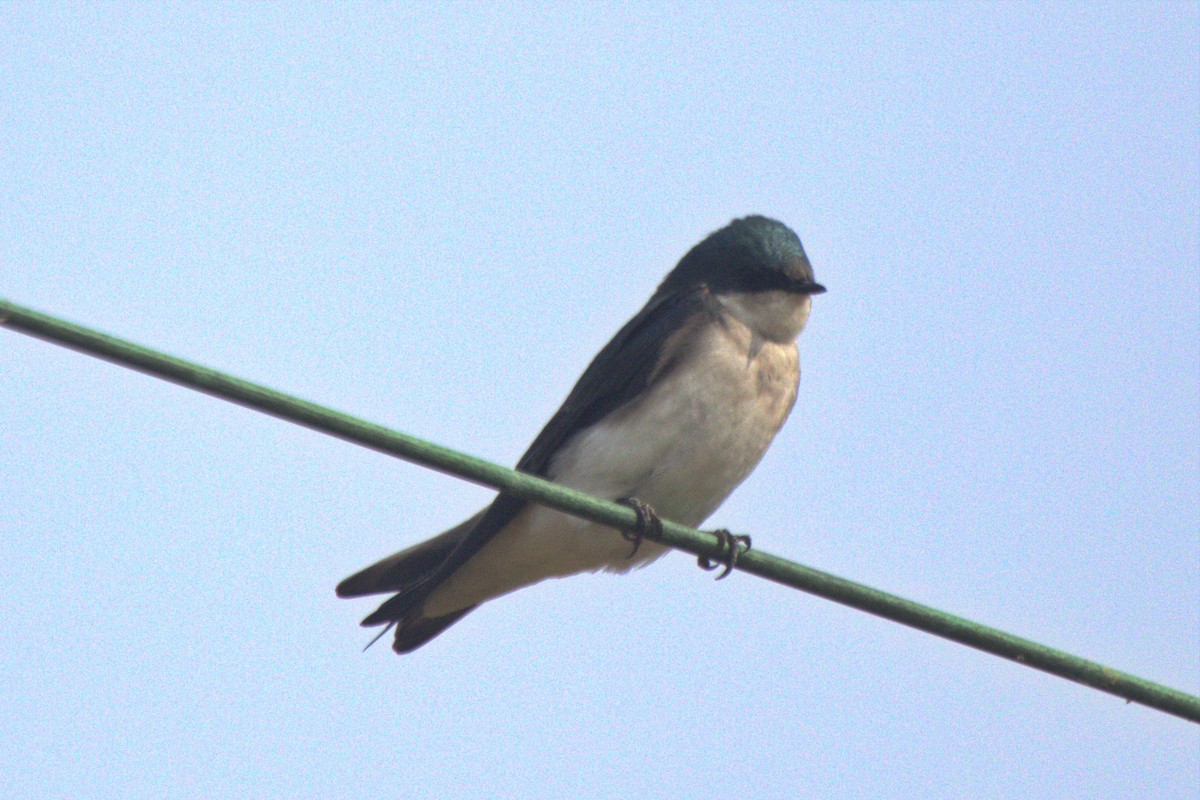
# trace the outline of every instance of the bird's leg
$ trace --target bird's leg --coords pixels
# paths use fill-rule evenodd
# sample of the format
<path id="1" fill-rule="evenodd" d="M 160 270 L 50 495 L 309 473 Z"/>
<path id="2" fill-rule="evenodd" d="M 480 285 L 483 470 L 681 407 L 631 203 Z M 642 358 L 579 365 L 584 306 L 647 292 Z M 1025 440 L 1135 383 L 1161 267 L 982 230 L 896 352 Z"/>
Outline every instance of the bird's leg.
<path id="1" fill-rule="evenodd" d="M 718 537 L 723 556 L 715 561 L 705 556 L 699 556 L 697 560 L 698 566 L 707 571 L 711 571 L 722 565 L 726 568 L 717 576 L 716 580 L 722 579 L 729 575 L 739 559 L 744 549 L 749 550 L 751 546 L 751 538 L 747 535 L 735 535 L 726 529 L 720 529 L 712 532 Z"/>
<path id="2" fill-rule="evenodd" d="M 637 516 L 637 524 L 632 531 L 620 530 L 622 538 L 632 543 L 633 547 L 626 559 L 632 559 L 639 549 L 643 540 L 649 538 L 656 541 L 662 537 L 662 524 L 661 520 L 652 508 L 646 502 L 634 497 L 627 497 L 616 501 L 633 509 Z"/>

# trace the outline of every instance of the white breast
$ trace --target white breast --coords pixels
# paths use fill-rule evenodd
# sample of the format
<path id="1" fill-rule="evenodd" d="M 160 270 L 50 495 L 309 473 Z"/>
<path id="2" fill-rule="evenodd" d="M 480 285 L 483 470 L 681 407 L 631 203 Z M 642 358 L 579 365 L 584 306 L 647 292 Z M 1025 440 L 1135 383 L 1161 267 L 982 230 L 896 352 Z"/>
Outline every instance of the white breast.
<path id="1" fill-rule="evenodd" d="M 754 468 L 787 415 L 795 399 L 798 369 L 795 344 L 763 343 L 754 358 L 750 358 L 751 334 L 732 320 L 726 328 L 714 323 L 703 328 L 702 338 L 686 360 L 660 381 L 645 398 L 613 415 L 569 443 L 551 464 L 550 474 L 555 481 L 607 498 L 636 496 L 652 505 L 663 516 L 691 526 L 702 522 Z"/>
<path id="2" fill-rule="evenodd" d="M 707 324 L 686 359 L 660 380 L 646 396 L 569 441 L 551 463 L 549 473 L 554 481 L 608 499 L 636 496 L 651 505 L 661 517 L 695 527 L 705 520 L 754 468 L 789 413 L 796 396 L 799 371 L 796 343 L 761 342 L 741 321 L 726 316 L 726 324 Z M 603 569 L 623 571 L 649 562 L 665 551 L 659 546 L 644 542 L 636 560 L 627 559 L 632 546 L 615 531 L 544 507 L 530 506 L 426 600 L 425 615 L 438 616 L 547 578 Z"/>

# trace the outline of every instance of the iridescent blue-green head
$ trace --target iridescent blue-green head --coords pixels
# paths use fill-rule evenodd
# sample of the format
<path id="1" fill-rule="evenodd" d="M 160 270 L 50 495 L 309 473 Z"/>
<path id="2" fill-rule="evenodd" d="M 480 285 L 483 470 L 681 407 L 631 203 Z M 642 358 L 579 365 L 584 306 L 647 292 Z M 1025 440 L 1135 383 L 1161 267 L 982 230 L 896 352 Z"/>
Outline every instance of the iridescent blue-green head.
<path id="1" fill-rule="evenodd" d="M 782 291 L 794 294 L 811 295 L 823 293 L 826 289 L 814 280 L 811 264 L 797 235 L 783 223 L 763 216 L 754 215 L 734 220 L 727 226 L 711 234 L 689 251 L 658 288 L 659 293 L 687 290 L 703 283 L 715 294 Z"/>

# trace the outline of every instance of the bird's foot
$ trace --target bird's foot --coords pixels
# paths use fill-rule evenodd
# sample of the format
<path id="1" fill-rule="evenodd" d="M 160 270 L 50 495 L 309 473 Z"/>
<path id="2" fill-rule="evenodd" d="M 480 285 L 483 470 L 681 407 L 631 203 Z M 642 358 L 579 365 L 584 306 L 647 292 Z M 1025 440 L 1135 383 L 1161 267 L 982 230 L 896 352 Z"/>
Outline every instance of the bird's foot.
<path id="1" fill-rule="evenodd" d="M 624 530 L 620 531 L 622 538 L 633 544 L 632 550 L 626 558 L 631 559 L 636 555 L 644 539 L 648 538 L 656 541 L 661 538 L 663 528 L 661 520 L 653 509 L 645 502 L 635 497 L 621 498 L 617 502 L 633 509 L 637 516 L 637 523 L 634 529 L 629 531 Z"/>
<path id="2" fill-rule="evenodd" d="M 697 560 L 698 566 L 707 571 L 711 571 L 720 566 L 724 566 L 722 573 L 716 577 L 716 581 L 722 579 L 729 575 L 745 550 L 749 550 L 751 546 L 750 535 L 735 535 L 726 529 L 720 529 L 712 532 L 719 538 L 722 555 L 715 561 L 706 556 L 699 556 Z"/>

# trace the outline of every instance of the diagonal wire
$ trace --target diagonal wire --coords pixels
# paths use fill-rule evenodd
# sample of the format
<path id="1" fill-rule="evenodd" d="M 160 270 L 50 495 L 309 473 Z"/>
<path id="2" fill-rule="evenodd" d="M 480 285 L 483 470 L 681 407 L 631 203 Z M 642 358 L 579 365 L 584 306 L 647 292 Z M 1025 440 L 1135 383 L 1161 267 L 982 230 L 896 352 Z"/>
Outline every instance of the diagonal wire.
<path id="1" fill-rule="evenodd" d="M 211 369 L 0 300 L 0 325 L 89 354 L 310 428 L 408 461 L 629 532 L 638 528 L 638 514 L 629 507 L 601 499 L 335 411 Z M 752 548 L 741 555 L 736 566 L 740 570 L 841 603 L 1200 724 L 1200 698 L 1189 694 L 1026 639 Z M 729 545 L 715 534 L 664 521 L 660 542 L 717 562 L 727 558 Z"/>

